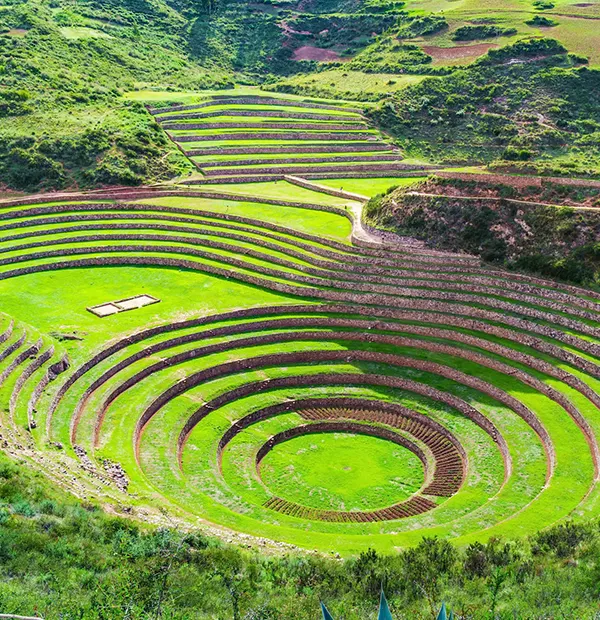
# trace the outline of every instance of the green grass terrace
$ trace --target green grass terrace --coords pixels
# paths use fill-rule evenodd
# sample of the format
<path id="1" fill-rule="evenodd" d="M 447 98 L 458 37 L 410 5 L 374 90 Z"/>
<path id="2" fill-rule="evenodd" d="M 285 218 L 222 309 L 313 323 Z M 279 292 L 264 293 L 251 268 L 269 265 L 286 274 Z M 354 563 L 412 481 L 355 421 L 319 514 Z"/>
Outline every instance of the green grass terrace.
<path id="1" fill-rule="evenodd" d="M 51 203 L 22 198 L 0 203 L 0 413 L 8 451 L 79 496 L 128 510 L 135 518 L 191 524 L 211 523 L 216 531 L 229 531 L 347 555 L 372 547 L 383 551 L 417 543 L 423 535 L 448 537 L 462 543 L 531 533 L 567 518 L 583 519 L 598 515 L 598 440 L 600 432 L 599 295 L 593 291 L 488 267 L 468 255 L 437 252 L 411 243 L 354 243 L 348 200 L 331 195 L 311 202 L 309 189 L 298 189 L 295 199 L 160 191 L 153 197 L 143 190 Z M 150 297 L 156 302 L 139 307 L 128 299 Z M 89 310 L 113 305 L 111 313 L 100 317 Z"/>
<path id="2" fill-rule="evenodd" d="M 346 177 L 350 178 L 393 177 L 422 168 L 402 161 L 402 152 L 363 116 L 362 104 L 276 95 L 257 91 L 222 94 L 207 93 L 201 101 L 148 108 L 156 120 L 198 169 L 200 175 L 186 182 L 193 184 L 214 184 L 280 180 L 289 175 L 310 179 Z"/>

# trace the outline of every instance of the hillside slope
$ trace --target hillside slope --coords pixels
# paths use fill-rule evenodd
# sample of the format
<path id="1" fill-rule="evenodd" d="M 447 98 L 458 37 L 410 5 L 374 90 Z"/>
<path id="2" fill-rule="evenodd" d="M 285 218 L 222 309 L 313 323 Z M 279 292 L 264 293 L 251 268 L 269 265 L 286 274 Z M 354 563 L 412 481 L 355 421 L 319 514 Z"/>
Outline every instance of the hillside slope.
<path id="1" fill-rule="evenodd" d="M 482 55 L 490 46 L 455 40 L 461 25 L 437 12 L 423 14 L 409 3 L 387 0 L 249 3 L 238 0 L 192 2 L 188 0 L 51 0 L 13 1 L 0 7 L 0 119 L 0 185 L 26 192 L 44 188 L 89 187 L 111 184 L 140 184 L 172 178 L 190 171 L 189 163 L 164 138 L 139 104 L 122 100 L 121 93 L 138 89 L 158 89 L 169 92 L 231 87 L 234 82 L 271 84 L 276 90 L 337 96 L 341 93 L 356 100 L 378 99 L 390 90 L 398 90 L 376 116 L 416 157 L 440 161 L 544 160 L 549 158 L 582 174 L 598 166 L 598 72 L 583 68 L 584 57 L 567 56 L 565 46 L 538 39 L 494 50 L 466 68 L 438 59 L 430 43 L 442 37 L 449 50 L 472 44 Z M 520 31 L 504 41 L 518 41 Z M 468 37 L 488 36 L 471 30 Z M 568 50 L 579 49 L 571 39 Z M 439 77 L 422 81 L 428 73 Z M 284 75 L 288 81 L 276 83 Z"/>
<path id="2" fill-rule="evenodd" d="M 597 174 L 600 166 L 600 71 L 589 68 L 553 39 L 524 41 L 489 53 L 471 66 L 457 70 L 450 76 L 426 80 L 387 99 L 374 114 L 375 119 L 391 132 L 404 147 L 419 155 L 439 161 L 494 162 L 496 168 L 509 162 L 516 169 L 557 174 Z"/>
<path id="3" fill-rule="evenodd" d="M 0 8 L 0 182 L 15 189 L 32 190 L 41 187 L 91 186 L 101 184 L 133 184 L 175 176 L 186 164 L 156 128 L 140 105 L 122 102 L 120 92 L 145 84 L 159 84 L 164 88 L 204 88 L 231 84 L 230 74 L 189 61 L 184 36 L 187 19 L 163 2 L 56 2 L 49 4 L 34 0 L 30 2 L 16 2 Z"/>
<path id="4" fill-rule="evenodd" d="M 560 180 L 516 179 L 489 176 L 489 182 L 482 176 L 471 179 L 466 175 L 462 178 L 433 177 L 409 187 L 399 188 L 374 198 L 368 204 L 365 211 L 366 223 L 424 240 L 431 247 L 453 251 L 463 251 L 480 256 L 487 261 L 580 283 L 595 284 L 600 280 L 598 241 L 600 234 L 600 184 L 596 182 L 587 186 L 562 184 Z"/>

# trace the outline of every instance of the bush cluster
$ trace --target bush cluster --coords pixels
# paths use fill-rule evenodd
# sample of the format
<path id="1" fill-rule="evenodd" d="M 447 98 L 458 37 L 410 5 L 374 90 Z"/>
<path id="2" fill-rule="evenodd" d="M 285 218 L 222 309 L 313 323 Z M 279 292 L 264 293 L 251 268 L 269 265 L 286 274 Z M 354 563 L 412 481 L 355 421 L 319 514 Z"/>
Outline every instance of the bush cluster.
<path id="1" fill-rule="evenodd" d="M 120 104 L 119 108 L 106 118 L 104 122 L 68 135 L 50 132 L 33 135 L 16 135 L 8 133 L 0 141 L 0 182 L 18 190 L 33 191 L 41 189 L 60 189 L 73 186 L 86 187 L 109 185 L 138 185 L 151 180 L 167 179 L 182 173 L 190 167 L 187 160 L 171 145 L 164 134 L 148 115 L 140 104 Z"/>
<path id="2" fill-rule="evenodd" d="M 395 35 L 400 39 L 408 39 L 423 36 L 433 35 L 442 31 L 448 28 L 448 23 L 444 16 L 431 14 L 415 17 L 404 16 L 399 18 L 399 27 Z"/>
<path id="3" fill-rule="evenodd" d="M 451 38 L 455 41 L 467 41 L 505 36 L 511 36 L 517 33 L 516 28 L 504 28 L 499 26 L 486 24 L 479 25 L 469 25 L 461 26 L 452 33 Z"/>
<path id="4" fill-rule="evenodd" d="M 580 60 L 568 54 L 560 43 L 551 39 L 531 39 L 493 50 L 472 65 L 453 71 L 450 75 L 423 81 L 385 99 L 373 112 L 374 119 L 391 133 L 410 154 L 419 157 L 456 163 L 508 162 L 513 163 L 528 162 L 531 168 L 552 166 L 572 174 L 576 171 L 600 171 L 600 144 L 596 139 L 599 133 L 600 113 L 600 71 L 580 65 Z"/>
<path id="5" fill-rule="evenodd" d="M 552 19 L 542 15 L 535 15 L 534 17 L 524 22 L 528 25 L 536 27 L 553 27 L 558 25 L 558 22 Z"/>
<path id="6" fill-rule="evenodd" d="M 599 526 L 568 522 L 546 530 L 528 540 L 512 541 L 496 539 L 459 548 L 440 538 L 425 538 L 414 547 L 387 556 L 370 550 L 344 561 L 301 552 L 278 555 L 259 554 L 222 543 L 200 531 L 188 532 L 143 527 L 128 519 L 107 515 L 93 505 L 81 504 L 45 487 L 44 481 L 0 456 L 0 596 L 3 612 L 65 620 L 86 619 L 99 620 L 208 617 L 237 619 L 254 618 L 313 620 L 319 616 L 319 601 L 323 599 L 334 616 L 357 620 L 368 617 L 376 607 L 379 591 L 383 584 L 395 618 L 427 618 L 443 599 L 458 614 L 472 618 L 495 617 L 586 616 L 595 609 L 600 551 Z"/>

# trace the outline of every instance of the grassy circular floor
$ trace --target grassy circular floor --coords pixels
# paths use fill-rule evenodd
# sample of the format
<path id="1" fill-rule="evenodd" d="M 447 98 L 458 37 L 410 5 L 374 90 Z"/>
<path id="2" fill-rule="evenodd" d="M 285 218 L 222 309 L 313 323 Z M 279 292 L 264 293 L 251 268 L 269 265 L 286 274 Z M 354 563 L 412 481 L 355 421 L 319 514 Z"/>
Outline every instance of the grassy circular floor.
<path id="1" fill-rule="evenodd" d="M 275 495 L 314 508 L 330 510 L 372 510 L 402 501 L 417 491 L 423 483 L 424 477 L 423 465 L 417 456 L 405 448 L 385 439 L 352 433 L 325 432 L 293 438 L 274 447 L 263 460 L 260 467 L 262 480 Z"/>

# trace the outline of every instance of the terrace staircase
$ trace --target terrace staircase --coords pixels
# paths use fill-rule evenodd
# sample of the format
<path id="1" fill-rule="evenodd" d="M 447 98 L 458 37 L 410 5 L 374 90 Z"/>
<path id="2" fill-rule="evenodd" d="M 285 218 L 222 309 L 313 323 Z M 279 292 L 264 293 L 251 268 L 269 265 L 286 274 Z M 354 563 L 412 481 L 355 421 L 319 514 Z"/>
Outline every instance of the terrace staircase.
<path id="1" fill-rule="evenodd" d="M 202 177 L 183 181 L 187 185 L 222 184 L 275 181 L 291 176 L 309 179 L 387 177 L 421 175 L 423 171 L 436 168 L 403 163 L 400 150 L 371 125 L 361 109 L 343 104 L 338 105 L 299 98 L 287 98 L 271 96 L 211 96 L 196 104 L 172 106 L 167 108 L 147 108 L 168 136 L 198 169 Z"/>

